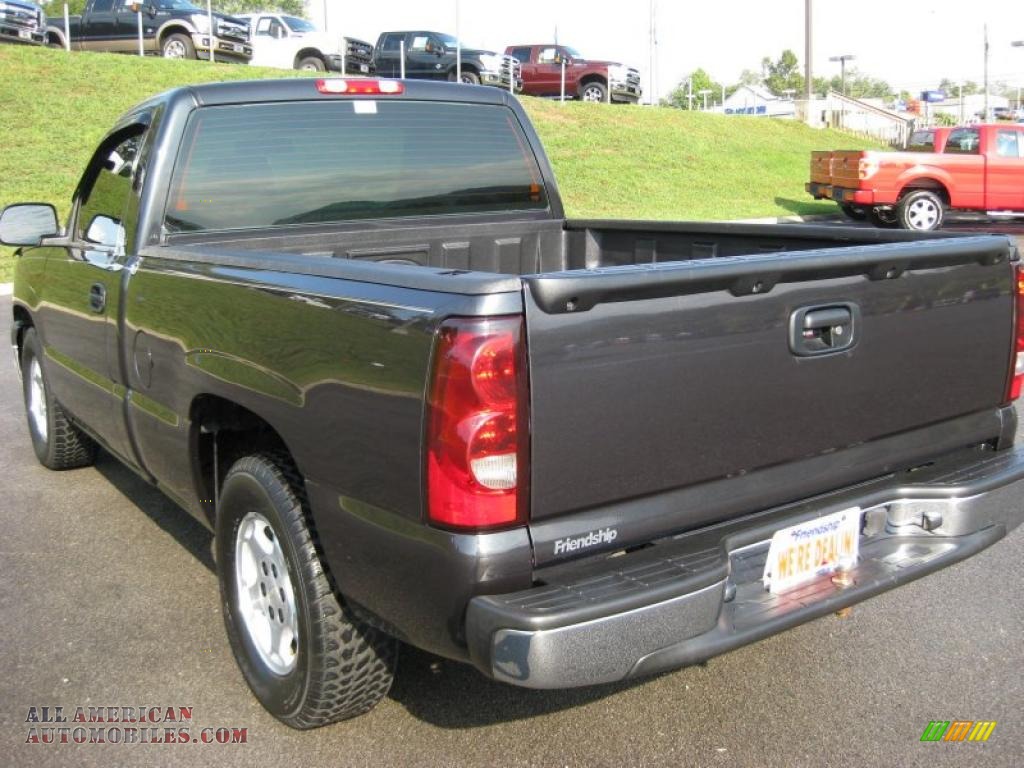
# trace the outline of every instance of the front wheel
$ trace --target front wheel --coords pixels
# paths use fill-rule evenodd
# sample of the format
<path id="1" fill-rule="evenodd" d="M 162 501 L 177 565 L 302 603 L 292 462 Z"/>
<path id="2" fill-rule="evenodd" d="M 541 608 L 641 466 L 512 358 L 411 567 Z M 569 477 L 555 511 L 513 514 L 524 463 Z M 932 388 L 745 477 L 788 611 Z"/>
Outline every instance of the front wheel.
<path id="1" fill-rule="evenodd" d="M 25 332 L 22 345 L 21 362 L 24 400 L 30 435 L 36 455 L 41 464 L 50 469 L 61 470 L 88 466 L 94 463 L 97 451 L 97 444 L 73 423 L 60 405 L 53 397 L 43 365 L 41 345 L 34 327 Z"/>
<path id="2" fill-rule="evenodd" d="M 296 64 L 296 69 L 302 71 L 326 71 L 326 66 L 323 60 L 316 56 L 310 56 L 302 59 Z"/>
<path id="3" fill-rule="evenodd" d="M 302 480 L 287 454 L 264 452 L 237 460 L 225 477 L 217 513 L 215 547 L 224 618 L 231 647 L 248 685 L 262 705 L 283 723 L 298 729 L 307 729 L 354 717 L 371 709 L 386 695 L 392 683 L 397 654 L 397 642 L 357 618 L 337 597 L 320 561 L 309 525 L 310 518 Z"/>
<path id="4" fill-rule="evenodd" d="M 161 45 L 161 53 L 164 58 L 179 59 L 196 59 L 196 53 L 194 45 L 190 37 L 184 34 L 176 33 L 168 36 L 164 39 Z"/>
<path id="5" fill-rule="evenodd" d="M 453 82 L 458 81 L 464 84 L 475 85 L 480 85 L 480 78 L 475 72 L 464 70 L 461 73 L 461 79 L 457 77 L 457 73 L 453 72 L 449 75 L 449 81 Z"/>
<path id="6" fill-rule="evenodd" d="M 581 88 L 580 97 L 582 101 L 593 102 L 597 103 L 606 101 L 607 95 L 607 90 L 604 84 L 598 81 L 594 81 L 586 84 Z"/>
<path id="7" fill-rule="evenodd" d="M 901 199 L 896 210 L 896 215 L 900 226 L 905 229 L 919 231 L 931 231 L 939 229 L 942 225 L 944 214 L 944 205 L 942 199 L 934 192 L 930 190 L 917 190 L 911 192 Z"/>

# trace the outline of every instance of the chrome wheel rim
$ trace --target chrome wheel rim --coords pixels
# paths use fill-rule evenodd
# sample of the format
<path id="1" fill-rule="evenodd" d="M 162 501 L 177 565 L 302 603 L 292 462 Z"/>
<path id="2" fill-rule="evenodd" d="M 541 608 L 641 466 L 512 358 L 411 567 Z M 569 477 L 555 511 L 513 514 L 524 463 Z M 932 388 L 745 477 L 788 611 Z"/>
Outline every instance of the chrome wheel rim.
<path id="1" fill-rule="evenodd" d="M 598 102 L 603 101 L 603 95 L 601 89 L 594 86 L 590 86 L 584 90 L 583 96 L 583 100 L 591 102 Z"/>
<path id="2" fill-rule="evenodd" d="M 248 512 L 237 529 L 235 549 L 235 559 L 237 606 L 245 629 L 262 662 L 275 674 L 284 675 L 292 671 L 296 665 L 298 645 L 298 627 L 295 596 L 280 542 L 268 520 L 258 512 Z"/>
<path id="3" fill-rule="evenodd" d="M 48 432 L 47 406 L 45 392 L 45 385 L 42 374 L 41 366 L 38 359 L 33 357 L 29 370 L 28 413 L 35 431 L 44 442 L 47 438 Z"/>
<path id="4" fill-rule="evenodd" d="M 475 84 L 475 81 L 472 76 L 464 74 L 461 77 L 461 82 L 464 84 Z"/>
<path id="5" fill-rule="evenodd" d="M 319 67 L 311 63 L 307 63 L 300 67 L 301 71 L 319 71 Z"/>
<path id="6" fill-rule="evenodd" d="M 185 45 L 179 40 L 173 40 L 164 45 L 163 54 L 165 58 L 185 58 L 186 52 Z"/>
<path id="7" fill-rule="evenodd" d="M 923 230 L 929 230 L 934 228 L 938 222 L 939 214 L 939 208 L 932 200 L 926 199 L 921 199 L 913 202 L 910 206 L 907 212 L 907 219 L 912 229 Z"/>

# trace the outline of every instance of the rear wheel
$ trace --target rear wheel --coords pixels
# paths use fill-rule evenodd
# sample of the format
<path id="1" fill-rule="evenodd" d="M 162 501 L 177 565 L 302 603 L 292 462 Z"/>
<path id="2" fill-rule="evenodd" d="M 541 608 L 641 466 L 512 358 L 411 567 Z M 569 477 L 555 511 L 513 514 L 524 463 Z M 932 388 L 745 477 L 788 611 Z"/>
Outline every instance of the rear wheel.
<path id="1" fill-rule="evenodd" d="M 164 39 L 161 45 L 161 53 L 164 58 L 181 59 L 196 59 L 196 53 L 194 45 L 190 37 L 181 33 L 176 33 L 168 36 Z"/>
<path id="2" fill-rule="evenodd" d="M 292 728 L 307 729 L 350 718 L 368 711 L 386 695 L 391 685 L 397 656 L 397 642 L 358 619 L 333 591 L 317 552 L 302 480 L 288 456 L 283 453 L 265 453 L 241 458 L 225 476 L 218 508 L 215 544 L 224 618 L 233 653 L 251 690 L 270 713 Z"/>
<path id="3" fill-rule="evenodd" d="M 309 56 L 300 60 L 296 65 L 296 69 L 303 71 L 326 71 L 326 66 L 321 58 L 314 56 Z"/>
<path id="4" fill-rule="evenodd" d="M 24 335 L 21 358 L 23 393 L 30 435 L 38 461 L 49 469 L 60 470 L 89 466 L 95 462 L 97 444 L 70 421 L 69 417 L 57 401 L 53 398 L 43 366 L 41 346 L 34 328 L 29 328 Z"/>
<path id="5" fill-rule="evenodd" d="M 867 210 L 867 218 L 875 227 L 886 228 L 892 228 L 898 225 L 895 211 L 890 208 L 874 207 Z"/>
<path id="6" fill-rule="evenodd" d="M 593 102 L 604 102 L 607 97 L 607 91 L 606 87 L 602 82 L 596 81 L 591 81 L 582 86 L 580 92 L 580 97 L 582 101 Z"/>
<path id="7" fill-rule="evenodd" d="M 896 214 L 899 225 L 904 229 L 920 231 L 931 231 L 939 229 L 942 225 L 944 214 L 944 204 L 941 198 L 933 191 L 925 189 L 912 191 L 901 199 L 896 209 Z"/>
<path id="8" fill-rule="evenodd" d="M 849 219 L 857 221 L 862 221 L 866 219 L 868 215 L 867 211 L 864 207 L 845 203 L 841 203 L 839 206 L 843 214 Z"/>

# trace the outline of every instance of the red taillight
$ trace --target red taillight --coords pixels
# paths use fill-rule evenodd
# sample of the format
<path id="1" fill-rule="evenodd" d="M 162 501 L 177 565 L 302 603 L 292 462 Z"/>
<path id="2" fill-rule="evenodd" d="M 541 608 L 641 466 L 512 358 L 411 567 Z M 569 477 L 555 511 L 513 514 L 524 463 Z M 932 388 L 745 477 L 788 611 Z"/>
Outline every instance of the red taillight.
<path id="1" fill-rule="evenodd" d="M 1010 378 L 1007 397 L 1007 401 L 1012 401 L 1018 399 L 1024 386 L 1024 265 L 1018 264 L 1015 269 L 1014 291 L 1015 295 L 1014 308 L 1014 339 L 1012 351 Z"/>
<path id="2" fill-rule="evenodd" d="M 521 315 L 484 319 L 459 318 L 445 321 L 438 332 L 432 378 L 428 400 L 428 422 L 426 443 L 428 518 L 438 525 L 479 530 L 523 524 L 527 520 L 528 437 L 528 398 Z"/>
<path id="3" fill-rule="evenodd" d="M 393 80 L 363 79 L 352 79 L 335 78 L 331 79 L 319 79 L 315 82 L 318 93 L 332 95 L 398 95 L 404 93 L 404 85 L 401 81 Z"/>

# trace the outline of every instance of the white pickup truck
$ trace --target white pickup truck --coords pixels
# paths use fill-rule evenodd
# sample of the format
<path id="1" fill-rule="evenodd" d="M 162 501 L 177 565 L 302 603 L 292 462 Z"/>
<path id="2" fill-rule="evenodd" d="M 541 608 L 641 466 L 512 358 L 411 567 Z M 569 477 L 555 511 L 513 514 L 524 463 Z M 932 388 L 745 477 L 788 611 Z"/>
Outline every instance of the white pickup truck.
<path id="1" fill-rule="evenodd" d="M 373 48 L 370 43 L 352 38 L 330 35 L 308 20 L 289 15 L 273 13 L 238 14 L 249 23 L 253 50 L 252 65 L 278 68 L 321 71 L 334 71 L 357 75 L 371 73 Z"/>

